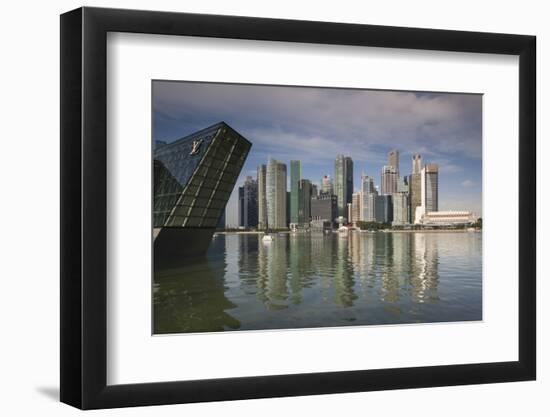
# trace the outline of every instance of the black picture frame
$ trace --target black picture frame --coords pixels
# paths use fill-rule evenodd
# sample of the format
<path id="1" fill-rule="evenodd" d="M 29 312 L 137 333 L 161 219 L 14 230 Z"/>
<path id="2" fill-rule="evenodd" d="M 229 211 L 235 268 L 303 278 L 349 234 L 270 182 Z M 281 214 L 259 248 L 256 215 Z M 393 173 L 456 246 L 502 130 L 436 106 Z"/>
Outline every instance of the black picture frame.
<path id="1" fill-rule="evenodd" d="M 536 101 L 536 38 L 532 36 L 288 20 L 148 11 L 93 8 L 84 7 L 61 15 L 61 304 L 60 312 L 61 326 L 61 401 L 81 409 L 89 409 L 289 396 L 533 380 L 536 376 Z M 108 32 L 120 32 L 345 45 L 517 55 L 519 59 L 519 307 L 519 361 L 505 362 L 282 375 L 119 385 L 107 386 L 107 313 L 106 308 L 107 180 L 106 42 Z"/>

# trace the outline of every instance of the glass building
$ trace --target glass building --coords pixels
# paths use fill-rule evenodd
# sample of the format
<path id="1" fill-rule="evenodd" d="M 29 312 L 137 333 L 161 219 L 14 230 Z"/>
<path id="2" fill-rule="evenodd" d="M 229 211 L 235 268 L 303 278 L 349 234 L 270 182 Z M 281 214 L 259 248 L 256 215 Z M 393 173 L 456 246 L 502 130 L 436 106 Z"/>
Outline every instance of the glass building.
<path id="1" fill-rule="evenodd" d="M 250 176 L 247 176 L 245 181 L 242 187 L 239 187 L 238 194 L 239 226 L 246 227 L 258 227 L 258 192 L 257 181 Z"/>
<path id="2" fill-rule="evenodd" d="M 353 186 L 353 162 L 351 157 L 345 157 L 342 155 L 337 155 L 335 162 L 335 188 L 334 192 L 337 196 L 338 208 L 338 216 L 347 217 L 347 204 L 352 202 Z"/>
<path id="3" fill-rule="evenodd" d="M 391 223 L 393 220 L 393 212 L 392 195 L 375 195 L 375 216 L 376 222 L 385 223 Z"/>
<path id="4" fill-rule="evenodd" d="M 267 210 L 266 187 L 266 165 L 263 164 L 257 167 L 257 176 L 258 198 L 258 229 L 262 229 L 262 230 L 267 228 Z"/>
<path id="5" fill-rule="evenodd" d="M 328 222 L 332 225 L 335 220 L 337 216 L 337 198 L 334 194 L 328 193 L 321 193 L 317 196 L 312 197 L 310 205 L 311 215 L 312 220 L 317 221 L 324 221 Z"/>
<path id="6" fill-rule="evenodd" d="M 299 182 L 301 179 L 301 162 L 298 160 L 291 160 L 290 165 L 290 223 L 299 223 Z"/>
<path id="7" fill-rule="evenodd" d="M 251 147 L 251 143 L 225 123 L 221 122 L 210 127 L 160 147 L 154 149 L 153 208 L 154 242 L 154 256 L 155 266 L 175 262 L 184 257 L 202 255 L 206 252 L 215 229 L 218 224 Z"/>
<path id="8" fill-rule="evenodd" d="M 298 218 L 296 223 L 302 226 L 308 226 L 311 219 L 311 205 L 312 189 L 312 185 L 310 181 L 306 179 L 301 179 L 298 184 Z"/>
<path id="9" fill-rule="evenodd" d="M 375 221 L 375 197 L 377 194 L 374 184 L 374 179 L 369 176 L 363 175 L 361 179 L 361 190 L 360 215 L 360 220 L 365 221 L 371 222 Z"/>
<path id="10" fill-rule="evenodd" d="M 434 212 L 438 211 L 438 165 L 433 163 L 429 163 L 421 170 L 422 182 L 422 191 L 421 189 L 422 197 L 422 204 L 425 208 L 424 212 L 427 213 Z"/>
<path id="11" fill-rule="evenodd" d="M 398 177 L 399 175 L 399 151 L 395 149 L 391 150 L 388 154 L 388 165 L 393 166 L 397 174 Z"/>
<path id="12" fill-rule="evenodd" d="M 397 191 L 398 173 L 394 166 L 390 165 L 385 165 L 382 170 L 381 177 L 381 195 L 390 195 L 396 193 Z"/>
<path id="13" fill-rule="evenodd" d="M 267 216 L 267 227 L 271 229 L 279 229 L 287 227 L 287 211 L 290 211 L 290 205 L 287 201 L 287 170 L 285 164 L 269 158 L 266 171 L 266 194 Z"/>

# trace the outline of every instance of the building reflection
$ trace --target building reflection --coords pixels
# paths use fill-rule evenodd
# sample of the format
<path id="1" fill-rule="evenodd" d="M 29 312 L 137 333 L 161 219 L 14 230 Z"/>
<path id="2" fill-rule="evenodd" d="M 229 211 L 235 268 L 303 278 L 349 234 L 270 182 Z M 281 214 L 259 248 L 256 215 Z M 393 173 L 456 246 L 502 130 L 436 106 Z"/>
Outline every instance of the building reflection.
<path id="1" fill-rule="evenodd" d="M 428 233 L 414 233 L 411 239 L 411 252 L 410 259 L 412 268 L 409 280 L 411 301 L 418 303 L 430 303 L 439 301 L 438 291 L 439 275 L 439 250 L 437 242 L 434 236 Z"/>
<path id="2" fill-rule="evenodd" d="M 462 235 L 461 249 L 457 251 L 455 236 L 442 236 L 435 233 L 371 233 L 351 232 L 346 235 L 305 233 L 301 234 L 279 234 L 271 242 L 263 242 L 259 234 L 218 235 L 213 239 L 206 259 L 189 261 L 184 268 L 156 270 L 154 276 L 154 330 L 156 334 L 168 333 L 299 327 L 317 327 L 356 324 L 376 324 L 447 321 L 451 310 L 445 305 L 433 306 L 441 302 L 439 293 L 440 271 L 440 253 L 465 259 L 481 271 L 481 240 L 474 236 Z M 464 310 L 463 317 L 473 317 L 479 307 L 475 304 L 468 308 L 462 303 L 457 305 Z M 461 285 L 453 278 L 451 285 Z M 477 256 L 475 263 L 469 259 Z"/>
<path id="3" fill-rule="evenodd" d="M 287 274 L 288 265 L 287 246 L 287 240 L 286 236 L 279 236 L 272 241 L 265 243 L 261 241 L 258 242 L 259 282 L 261 286 L 258 290 L 258 298 L 263 301 L 265 307 L 269 310 L 278 310 L 288 308 L 289 291 L 287 287 L 287 283 L 288 279 Z"/>
<path id="4" fill-rule="evenodd" d="M 353 306 L 354 301 L 357 297 L 354 290 L 355 285 L 353 263 L 349 261 L 351 260 L 349 254 L 351 247 L 349 238 L 349 234 L 345 236 L 339 236 L 336 239 L 336 259 L 334 271 L 333 288 L 333 300 L 334 304 L 344 307 L 349 307 Z"/>
<path id="5" fill-rule="evenodd" d="M 157 269 L 154 274 L 153 293 L 153 334 L 161 334 L 191 332 L 207 332 L 241 328 L 241 323 L 226 311 L 237 307 L 234 303 L 226 298 L 223 274 L 226 264 L 222 257 L 213 262 L 195 261 L 189 261 L 185 267 L 174 269 Z"/>

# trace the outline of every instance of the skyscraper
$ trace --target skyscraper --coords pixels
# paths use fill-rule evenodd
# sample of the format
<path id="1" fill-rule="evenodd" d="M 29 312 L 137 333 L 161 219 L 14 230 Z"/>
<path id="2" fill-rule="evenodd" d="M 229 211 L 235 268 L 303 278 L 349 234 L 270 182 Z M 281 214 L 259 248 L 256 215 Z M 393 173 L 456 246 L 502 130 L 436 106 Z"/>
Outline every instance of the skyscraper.
<path id="1" fill-rule="evenodd" d="M 388 154 L 388 165 L 393 166 L 397 174 L 398 177 L 399 175 L 399 151 L 395 149 L 391 150 Z"/>
<path id="2" fill-rule="evenodd" d="M 407 224 L 410 222 L 409 213 L 408 194 L 404 192 L 398 192 L 392 195 L 393 215 L 393 224 Z"/>
<path id="3" fill-rule="evenodd" d="M 334 194 L 333 184 L 332 180 L 329 175 L 324 175 L 321 181 L 321 192 L 327 194 Z"/>
<path id="4" fill-rule="evenodd" d="M 422 167 L 422 158 L 420 154 L 414 154 L 412 157 L 412 174 L 420 174 Z"/>
<path id="5" fill-rule="evenodd" d="M 352 202 L 350 206 L 351 208 L 351 212 L 348 218 L 350 223 L 354 223 L 361 220 L 361 203 L 362 193 L 360 192 L 354 192 L 352 195 Z"/>
<path id="6" fill-rule="evenodd" d="M 423 215 L 438 211 L 438 165 L 431 163 L 422 168 L 420 176 L 421 190 L 421 204 L 415 209 L 414 216 L 414 223 L 421 223 Z"/>
<path id="7" fill-rule="evenodd" d="M 298 212 L 297 223 L 301 225 L 308 225 L 310 221 L 311 215 L 311 201 L 312 191 L 311 182 L 306 179 L 301 179 L 298 184 Z"/>
<path id="8" fill-rule="evenodd" d="M 375 201 L 373 197 L 370 197 L 377 194 L 374 184 L 374 180 L 372 177 L 363 175 L 361 181 L 360 220 L 372 222 L 375 221 L 374 202 Z"/>
<path id="9" fill-rule="evenodd" d="M 258 228 L 262 230 L 268 228 L 267 219 L 267 211 L 266 188 L 266 165 L 262 165 L 258 166 L 257 171 L 258 200 Z"/>
<path id="10" fill-rule="evenodd" d="M 377 222 L 384 223 L 391 223 L 393 220 L 393 216 L 392 195 L 379 195 L 375 197 L 375 217 Z"/>
<path id="11" fill-rule="evenodd" d="M 422 177 L 422 204 L 425 205 L 425 213 L 433 212 L 438 211 L 438 164 L 430 163 L 425 166 L 421 172 Z"/>
<path id="12" fill-rule="evenodd" d="M 398 175 L 396 170 L 393 165 L 385 165 L 382 170 L 381 177 L 381 195 L 391 195 L 397 192 L 397 183 Z"/>
<path id="13" fill-rule="evenodd" d="M 351 202 L 353 190 L 353 162 L 351 157 L 345 157 L 342 155 L 337 155 L 335 162 L 335 186 L 334 192 L 337 196 L 338 208 L 338 216 L 347 217 L 347 204 Z"/>
<path id="14" fill-rule="evenodd" d="M 421 189 L 422 188 L 421 183 L 422 157 L 418 154 L 414 154 L 412 158 L 412 172 L 409 178 L 409 199 L 410 211 L 409 216 L 411 222 L 416 222 L 416 212 L 417 208 L 421 206 L 422 202 Z"/>
<path id="15" fill-rule="evenodd" d="M 291 160 L 290 163 L 290 223 L 299 223 L 298 215 L 299 197 L 299 182 L 301 179 L 301 162 L 298 160 Z"/>
<path id="16" fill-rule="evenodd" d="M 285 164 L 279 162 L 271 158 L 268 161 L 266 172 L 266 194 L 267 212 L 268 228 L 287 228 L 287 193 L 286 188 L 287 184 L 287 169 Z"/>
<path id="17" fill-rule="evenodd" d="M 311 198 L 311 216 L 312 220 L 319 221 L 327 221 L 333 224 L 337 216 L 337 199 L 335 195 L 328 193 L 322 193 L 315 197 Z"/>
<path id="18" fill-rule="evenodd" d="M 242 187 L 239 187 L 239 226 L 246 227 L 258 227 L 258 190 L 257 181 L 250 176 L 247 176 L 245 181 Z"/>

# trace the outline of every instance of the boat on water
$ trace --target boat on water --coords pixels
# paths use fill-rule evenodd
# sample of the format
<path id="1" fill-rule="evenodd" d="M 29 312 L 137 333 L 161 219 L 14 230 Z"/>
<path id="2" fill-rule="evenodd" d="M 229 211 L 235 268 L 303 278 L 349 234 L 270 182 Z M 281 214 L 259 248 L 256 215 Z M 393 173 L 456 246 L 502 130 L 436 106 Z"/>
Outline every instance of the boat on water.
<path id="1" fill-rule="evenodd" d="M 274 240 L 274 237 L 272 236 L 273 235 L 267 234 L 263 236 L 262 239 L 263 242 L 270 242 Z"/>

